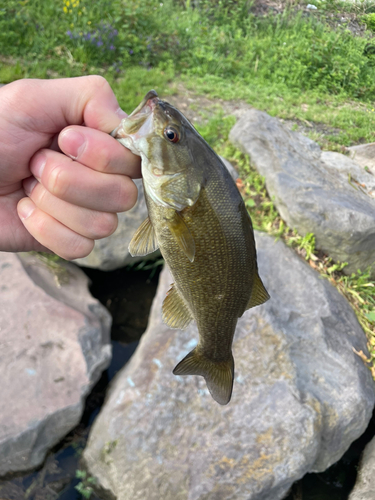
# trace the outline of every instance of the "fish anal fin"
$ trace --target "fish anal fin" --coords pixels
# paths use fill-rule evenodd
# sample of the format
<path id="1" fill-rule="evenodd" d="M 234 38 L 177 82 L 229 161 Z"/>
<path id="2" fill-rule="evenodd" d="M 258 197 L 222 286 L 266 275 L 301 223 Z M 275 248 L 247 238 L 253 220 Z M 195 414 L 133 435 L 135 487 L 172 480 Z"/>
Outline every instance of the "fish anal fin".
<path id="1" fill-rule="evenodd" d="M 178 375 L 200 375 L 204 377 L 208 388 L 211 395 L 215 401 L 222 405 L 228 404 L 231 398 L 233 385 L 234 373 L 234 362 L 232 354 L 228 360 L 229 361 L 214 362 L 198 352 L 196 347 L 177 365 L 173 371 L 173 374 Z"/>
<path id="2" fill-rule="evenodd" d="M 270 297 L 261 280 L 257 272 L 256 271 L 252 290 L 251 297 L 246 307 L 246 310 L 256 306 L 262 304 L 267 301 Z"/>
<path id="3" fill-rule="evenodd" d="M 190 311 L 176 288 L 173 283 L 165 298 L 163 302 L 162 309 L 162 318 L 165 324 L 167 324 L 170 328 L 181 329 L 185 329 L 193 318 Z"/>
<path id="4" fill-rule="evenodd" d="M 129 245 L 129 251 L 132 256 L 144 256 L 153 252 L 158 249 L 158 244 L 156 238 L 155 231 L 148 216 L 143 223 L 139 227 L 133 237 Z"/>
<path id="5" fill-rule="evenodd" d="M 167 218 L 166 221 L 170 231 L 173 236 L 181 249 L 189 260 L 192 262 L 194 261 L 195 253 L 195 244 L 194 239 L 186 223 L 181 215 L 176 210 L 172 217 Z"/>

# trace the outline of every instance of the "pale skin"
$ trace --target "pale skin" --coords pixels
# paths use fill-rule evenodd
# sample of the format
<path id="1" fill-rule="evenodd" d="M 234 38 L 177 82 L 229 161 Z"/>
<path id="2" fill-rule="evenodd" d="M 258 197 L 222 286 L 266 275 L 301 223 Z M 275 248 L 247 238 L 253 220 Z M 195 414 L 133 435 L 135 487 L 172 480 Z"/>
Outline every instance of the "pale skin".
<path id="1" fill-rule="evenodd" d="M 87 256 L 93 248 L 95 240 L 109 236 L 117 228 L 117 213 L 128 210 L 133 207 L 137 199 L 137 189 L 132 179 L 141 177 L 140 158 L 134 155 L 109 135 L 126 115 L 121 109 L 109 85 L 104 78 L 97 76 L 50 80 L 20 80 L 0 88 L 0 251 L 51 251 L 68 260 Z"/>

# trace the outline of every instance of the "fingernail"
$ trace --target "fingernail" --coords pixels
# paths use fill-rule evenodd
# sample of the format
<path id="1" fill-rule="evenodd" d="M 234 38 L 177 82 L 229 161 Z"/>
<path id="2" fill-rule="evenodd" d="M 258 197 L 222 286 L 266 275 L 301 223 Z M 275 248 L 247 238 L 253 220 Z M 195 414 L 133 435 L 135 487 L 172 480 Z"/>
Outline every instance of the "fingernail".
<path id="1" fill-rule="evenodd" d="M 40 180 L 46 163 L 46 155 L 43 153 L 40 153 L 36 154 L 31 163 L 30 169 L 32 173 L 36 179 Z"/>
<path id="2" fill-rule="evenodd" d="M 25 198 L 18 203 L 18 211 L 19 217 L 23 220 L 27 219 L 32 213 L 34 211 L 35 207 L 34 203 L 30 200 L 26 198 Z"/>
<path id="3" fill-rule="evenodd" d="M 60 134 L 59 141 L 59 145 L 63 152 L 75 160 L 81 155 L 85 147 L 86 140 L 84 136 L 80 133 L 72 129 L 67 129 Z"/>
<path id="4" fill-rule="evenodd" d="M 29 196 L 33 190 L 35 186 L 38 182 L 36 178 L 35 180 L 35 177 L 29 177 L 23 181 L 23 185 L 25 193 Z"/>

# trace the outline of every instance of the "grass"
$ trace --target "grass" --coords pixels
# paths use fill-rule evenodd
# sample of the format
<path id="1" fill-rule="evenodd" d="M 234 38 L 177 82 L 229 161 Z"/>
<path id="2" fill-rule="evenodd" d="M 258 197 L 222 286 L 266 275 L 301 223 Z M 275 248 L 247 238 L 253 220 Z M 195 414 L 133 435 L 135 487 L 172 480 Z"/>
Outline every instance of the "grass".
<path id="1" fill-rule="evenodd" d="M 371 0 L 344 2 L 337 0 L 309 0 L 319 8 L 314 11 L 305 9 L 308 1 L 290 2 L 283 12 L 258 15 L 255 5 L 246 0 L 98 0 L 92 3 L 88 0 L 8 0 L 0 9 L 0 82 L 7 83 L 19 78 L 53 78 L 95 73 L 101 74 L 109 80 L 124 110 L 131 112 L 149 89 L 154 87 L 162 96 L 178 92 L 178 84 L 212 99 L 241 100 L 272 115 L 302 124 L 310 131 L 308 135 L 326 149 L 342 151 L 350 145 L 375 141 L 375 2 Z M 348 277 L 343 272 L 343 264 L 335 263 L 315 249 L 315 240 L 312 234 L 302 237 L 285 225 L 268 195 L 262 178 L 251 166 L 248 158 L 235 149 L 228 141 L 228 134 L 235 118 L 218 114 L 201 126 L 200 131 L 215 149 L 239 168 L 242 181 L 240 187 L 256 228 L 283 239 L 344 294 L 353 307 L 368 337 L 372 366 L 375 366 L 375 325 L 374 282 L 365 269 Z M 355 36 L 350 30 L 349 20 L 361 28 L 361 36 Z"/>

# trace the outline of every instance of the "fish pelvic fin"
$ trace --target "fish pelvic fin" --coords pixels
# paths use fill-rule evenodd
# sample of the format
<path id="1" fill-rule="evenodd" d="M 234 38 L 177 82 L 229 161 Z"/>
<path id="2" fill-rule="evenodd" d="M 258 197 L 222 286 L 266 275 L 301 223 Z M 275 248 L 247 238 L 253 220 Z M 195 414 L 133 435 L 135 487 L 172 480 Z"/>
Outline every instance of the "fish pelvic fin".
<path id="1" fill-rule="evenodd" d="M 251 295 L 250 299 L 246 307 L 246 310 L 256 306 L 262 304 L 267 301 L 270 297 L 261 280 L 258 274 L 258 272 L 256 272 Z"/>
<path id="2" fill-rule="evenodd" d="M 148 254 L 153 252 L 158 249 L 158 243 L 156 239 L 156 235 L 153 226 L 148 216 L 143 223 L 139 227 L 133 237 L 129 245 L 129 251 L 132 256 L 144 256 Z"/>
<path id="3" fill-rule="evenodd" d="M 167 294 L 163 302 L 162 309 L 162 316 L 163 322 L 171 328 L 180 329 L 185 329 L 193 318 L 191 313 L 180 294 L 176 288 L 174 284 L 172 284 L 170 289 Z"/>
<path id="4" fill-rule="evenodd" d="M 208 388 L 214 400 L 222 405 L 228 404 L 231 398 L 233 385 L 234 373 L 234 361 L 232 353 L 228 361 L 220 362 L 215 362 L 198 352 L 196 347 L 181 361 L 178 364 L 173 371 L 173 375 L 200 375 L 204 377 Z"/>

